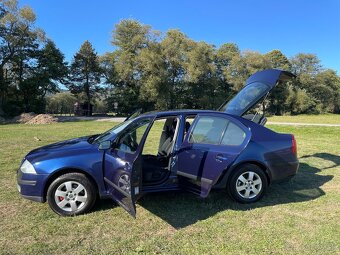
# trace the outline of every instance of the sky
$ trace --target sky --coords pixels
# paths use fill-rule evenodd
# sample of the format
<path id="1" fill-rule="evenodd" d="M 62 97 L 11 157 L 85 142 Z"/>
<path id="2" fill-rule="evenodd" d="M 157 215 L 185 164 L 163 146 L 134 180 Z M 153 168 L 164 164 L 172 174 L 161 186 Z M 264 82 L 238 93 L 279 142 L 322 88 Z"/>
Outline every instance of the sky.
<path id="1" fill-rule="evenodd" d="M 158 1 L 123 0 L 119 1 L 111 0 L 98 0 L 94 1 L 86 0 L 18 0 L 21 6 L 28 5 L 33 8 L 37 16 L 36 25 L 44 30 L 49 38 L 53 40 L 69 62 L 85 40 L 89 40 L 99 54 L 115 50 L 110 42 L 114 25 L 123 19 L 130 18 L 135 19 L 144 24 L 151 25 L 153 29 L 163 32 L 174 28 L 179 29 L 192 39 L 198 41 L 205 41 L 218 47 L 222 44 L 229 42 L 236 43 L 241 50 L 251 50 L 265 53 L 274 49 L 280 49 L 287 57 L 291 57 L 300 52 L 316 54 L 324 67 L 334 69 L 340 76 L 340 0 L 290 0 L 278 1 L 268 0 L 204 1 L 198 0 L 188 1 L 184 0 Z"/>

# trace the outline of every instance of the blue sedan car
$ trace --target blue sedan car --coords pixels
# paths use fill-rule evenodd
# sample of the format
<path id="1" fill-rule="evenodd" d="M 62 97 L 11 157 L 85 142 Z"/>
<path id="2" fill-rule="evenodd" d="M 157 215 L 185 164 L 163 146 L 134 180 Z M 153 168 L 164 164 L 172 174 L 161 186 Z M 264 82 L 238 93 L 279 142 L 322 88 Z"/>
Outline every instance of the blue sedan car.
<path id="1" fill-rule="evenodd" d="M 92 208 L 97 198 L 105 198 L 110 197 L 132 215 L 136 215 L 136 201 L 143 195 L 150 192 L 185 190 L 206 198 L 213 188 L 226 189 L 232 199 L 242 203 L 256 202 L 263 196 L 270 183 L 294 176 L 298 170 L 297 148 L 293 134 L 280 134 L 263 127 L 267 119 L 258 112 L 254 112 L 254 107 L 263 101 L 271 90 L 281 81 L 286 81 L 294 76 L 289 72 L 272 69 L 254 73 L 247 81 L 243 89 L 233 98 L 217 111 L 197 110 L 181 110 L 147 113 L 131 118 L 102 134 L 73 139 L 56 143 L 33 150 L 25 156 L 17 173 L 18 190 L 24 198 L 42 202 L 47 201 L 53 211 L 62 216 L 76 215 L 87 212 Z"/>

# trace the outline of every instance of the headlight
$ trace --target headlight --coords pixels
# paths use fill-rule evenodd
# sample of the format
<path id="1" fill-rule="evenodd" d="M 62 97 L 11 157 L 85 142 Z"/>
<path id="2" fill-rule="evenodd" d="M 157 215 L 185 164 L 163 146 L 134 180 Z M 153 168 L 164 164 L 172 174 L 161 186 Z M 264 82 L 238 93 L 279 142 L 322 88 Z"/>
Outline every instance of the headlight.
<path id="1" fill-rule="evenodd" d="M 26 173 L 32 174 L 36 174 L 36 172 L 32 164 L 27 160 L 25 160 L 21 166 L 20 168 L 21 172 Z"/>

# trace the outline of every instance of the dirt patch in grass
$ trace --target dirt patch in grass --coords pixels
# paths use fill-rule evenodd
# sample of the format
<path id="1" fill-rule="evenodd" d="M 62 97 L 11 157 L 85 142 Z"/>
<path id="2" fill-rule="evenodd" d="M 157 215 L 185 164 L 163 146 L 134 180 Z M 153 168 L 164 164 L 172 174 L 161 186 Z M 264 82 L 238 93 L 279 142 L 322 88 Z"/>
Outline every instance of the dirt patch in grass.
<path id="1" fill-rule="evenodd" d="M 0 123 L 10 123 L 29 124 L 50 124 L 59 122 L 59 119 L 49 114 L 38 114 L 38 115 L 33 112 L 29 112 L 31 113 L 23 113 L 18 116 L 17 116 L 12 119 L 7 121 L 4 119 L 0 119 Z"/>
<path id="2" fill-rule="evenodd" d="M 31 113 L 23 113 L 18 116 L 14 117 L 10 122 L 11 123 L 26 123 L 35 117 L 37 115 L 33 112 L 29 112 Z"/>
<path id="3" fill-rule="evenodd" d="M 40 114 L 30 119 L 29 121 L 25 122 L 25 124 L 50 124 L 58 122 L 58 118 L 51 116 L 53 115 L 45 114 Z"/>

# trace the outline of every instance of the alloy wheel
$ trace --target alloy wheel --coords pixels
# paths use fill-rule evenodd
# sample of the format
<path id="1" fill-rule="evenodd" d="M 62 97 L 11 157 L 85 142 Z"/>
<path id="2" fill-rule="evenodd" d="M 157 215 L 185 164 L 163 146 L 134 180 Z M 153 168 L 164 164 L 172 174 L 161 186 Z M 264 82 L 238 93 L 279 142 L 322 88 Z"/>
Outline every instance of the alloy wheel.
<path id="1" fill-rule="evenodd" d="M 119 189 L 120 188 L 124 191 L 129 194 L 131 194 L 131 190 L 130 177 L 126 174 L 122 174 L 119 179 L 118 182 Z"/>
<path id="2" fill-rule="evenodd" d="M 237 178 L 236 183 L 236 190 L 239 195 L 243 198 L 248 199 L 252 199 L 259 195 L 262 189 L 262 181 L 260 176 L 256 173 L 252 171 L 246 171 L 248 172 L 244 172 Z"/>
<path id="3" fill-rule="evenodd" d="M 84 186 L 78 182 L 76 181 L 68 181 L 61 183 L 55 191 L 54 196 L 55 201 L 57 206 L 61 209 L 68 212 L 73 212 L 77 211 L 83 207 L 86 203 L 88 199 L 88 195 L 86 190 Z"/>

